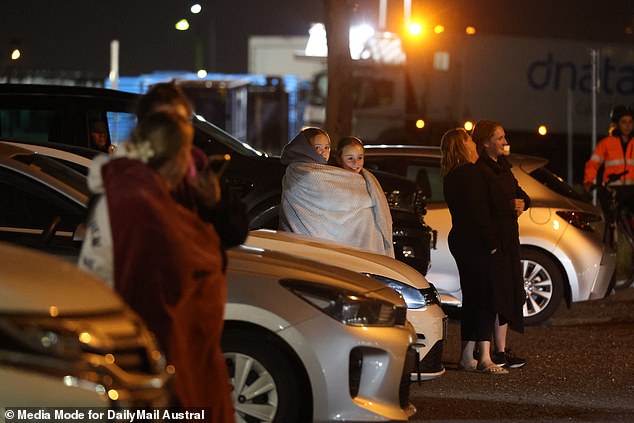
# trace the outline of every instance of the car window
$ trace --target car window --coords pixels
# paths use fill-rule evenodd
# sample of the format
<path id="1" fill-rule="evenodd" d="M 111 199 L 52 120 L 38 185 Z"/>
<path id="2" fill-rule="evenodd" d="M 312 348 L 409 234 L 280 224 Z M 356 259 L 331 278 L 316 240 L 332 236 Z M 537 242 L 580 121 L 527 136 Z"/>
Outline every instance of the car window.
<path id="1" fill-rule="evenodd" d="M 117 145 L 130 139 L 130 135 L 136 124 L 136 117 L 133 113 L 119 112 L 107 112 L 107 120 L 112 144 Z"/>
<path id="2" fill-rule="evenodd" d="M 57 141 L 61 138 L 62 122 L 61 117 L 57 111 L 44 109 L 8 108 L 2 108 L 0 111 L 0 136 L 5 139 L 41 141 Z"/>
<path id="3" fill-rule="evenodd" d="M 52 177 L 61 181 L 84 195 L 89 196 L 90 194 L 86 182 L 86 177 L 79 172 L 63 164 L 59 161 L 55 159 L 37 154 L 17 154 L 12 157 L 14 159 L 28 165 L 33 166 Z"/>
<path id="4" fill-rule="evenodd" d="M 410 180 L 416 184 L 416 189 L 421 191 L 426 198 L 428 203 L 440 202 L 444 202 L 444 198 L 442 188 L 442 178 L 440 172 L 440 164 L 438 159 L 424 157 L 402 156 L 372 156 L 366 155 L 365 160 L 365 165 L 368 169 L 380 170 L 402 176 Z"/>
<path id="5" fill-rule="evenodd" d="M 241 141 L 211 123 L 197 117 L 193 120 L 195 132 L 194 144 L 203 150 L 207 155 L 216 154 L 238 154 L 250 157 L 264 157 L 266 154 L 257 150 L 248 144 Z"/>
<path id="6" fill-rule="evenodd" d="M 78 248 L 72 239 L 74 231 L 83 220 L 84 208 L 41 183 L 7 168 L 0 167 L 0 222 L 0 240 L 6 241 L 29 247 L 49 250 L 53 252 L 61 252 Z M 55 230 L 48 243 L 44 244 L 44 235 L 53 226 Z"/>
<path id="7" fill-rule="evenodd" d="M 587 201 L 587 199 L 582 195 L 576 191 L 560 177 L 545 167 L 541 167 L 531 172 L 529 175 L 545 186 L 558 193 L 559 194 L 572 199 L 582 201 Z"/>

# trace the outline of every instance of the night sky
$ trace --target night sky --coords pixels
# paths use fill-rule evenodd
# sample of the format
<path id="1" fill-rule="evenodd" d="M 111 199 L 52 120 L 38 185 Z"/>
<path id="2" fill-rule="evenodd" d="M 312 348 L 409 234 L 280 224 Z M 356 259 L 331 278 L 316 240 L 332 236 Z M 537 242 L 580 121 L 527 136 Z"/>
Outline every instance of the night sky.
<path id="1" fill-rule="evenodd" d="M 209 71 L 242 73 L 247 71 L 247 41 L 249 35 L 306 35 L 310 22 L 324 21 L 324 3 L 319 0 L 243 0 L 201 1 L 204 11 L 193 20 L 193 29 L 185 33 L 174 30 L 174 24 L 180 17 L 191 17 L 189 7 L 193 2 L 182 0 L 3 0 L 0 24 L 0 42 L 3 72 L 9 64 L 7 58 L 15 44 L 20 48 L 23 55 L 18 65 L 20 70 L 58 70 L 91 72 L 106 77 L 109 66 L 109 43 L 115 38 L 120 41 L 120 75 L 132 75 L 159 70 L 193 70 L 195 61 L 194 47 L 197 39 L 204 40 L 205 65 Z M 634 0 L 476 0 L 413 0 L 413 14 L 427 16 L 431 23 L 443 23 L 449 31 L 459 30 L 468 24 L 476 25 L 480 34 L 516 35 L 536 37 L 634 43 L 634 36 L 625 34 L 625 28 L 634 25 Z M 361 0 L 357 18 L 376 19 L 378 0 Z M 393 23 L 401 16 L 402 2 L 390 0 L 389 7 L 394 13 Z"/>

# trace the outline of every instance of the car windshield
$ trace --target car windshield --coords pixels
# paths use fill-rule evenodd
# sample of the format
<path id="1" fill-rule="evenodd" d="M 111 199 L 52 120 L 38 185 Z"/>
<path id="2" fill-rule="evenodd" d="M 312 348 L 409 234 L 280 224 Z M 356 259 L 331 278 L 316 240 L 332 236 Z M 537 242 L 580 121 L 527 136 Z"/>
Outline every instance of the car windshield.
<path id="1" fill-rule="evenodd" d="M 230 134 L 199 116 L 195 116 L 193 120 L 195 127 L 205 135 L 207 142 L 211 141 L 215 141 L 219 142 L 234 152 L 245 156 L 256 157 L 266 157 L 266 154 L 237 139 Z"/>
<path id="2" fill-rule="evenodd" d="M 20 154 L 13 156 L 14 159 L 23 163 L 37 168 L 44 173 L 60 181 L 79 192 L 87 196 L 90 195 L 86 182 L 86 177 L 80 173 L 60 163 L 54 159 L 36 154 Z"/>
<path id="3" fill-rule="evenodd" d="M 559 194 L 572 199 L 582 201 L 587 201 L 581 194 L 576 191 L 560 177 L 544 167 L 540 167 L 530 173 L 531 176 L 545 186 L 558 193 Z"/>

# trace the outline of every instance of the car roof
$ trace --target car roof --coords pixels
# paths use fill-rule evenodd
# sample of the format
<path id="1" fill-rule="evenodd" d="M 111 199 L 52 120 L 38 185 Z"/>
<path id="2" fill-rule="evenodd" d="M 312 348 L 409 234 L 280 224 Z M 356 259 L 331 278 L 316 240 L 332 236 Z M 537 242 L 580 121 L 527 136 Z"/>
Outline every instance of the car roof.
<path id="1" fill-rule="evenodd" d="M 19 95 L 23 96 L 32 95 L 65 96 L 99 98 L 118 99 L 128 101 L 135 101 L 139 96 L 138 94 L 98 87 L 75 86 L 65 85 L 24 84 L 0 84 L 0 96 L 5 95 Z"/>
<path id="2" fill-rule="evenodd" d="M 401 156 L 405 155 L 435 158 L 440 158 L 441 154 L 440 147 L 436 146 L 397 145 L 365 145 L 365 156 Z M 518 167 L 529 174 L 535 170 L 547 165 L 548 160 L 540 157 L 514 153 L 509 156 L 509 160 L 514 167 Z"/>

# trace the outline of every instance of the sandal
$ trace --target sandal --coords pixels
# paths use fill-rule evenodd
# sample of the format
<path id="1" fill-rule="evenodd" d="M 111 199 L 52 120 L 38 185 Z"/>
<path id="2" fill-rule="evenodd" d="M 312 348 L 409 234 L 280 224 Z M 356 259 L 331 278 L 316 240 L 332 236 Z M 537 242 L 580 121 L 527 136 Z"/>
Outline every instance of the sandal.
<path id="1" fill-rule="evenodd" d="M 498 366 L 494 364 L 490 366 L 485 368 L 479 369 L 481 368 L 477 368 L 474 370 L 478 373 L 492 375 L 502 375 L 507 374 L 510 372 L 508 370 L 502 367 Z"/>

